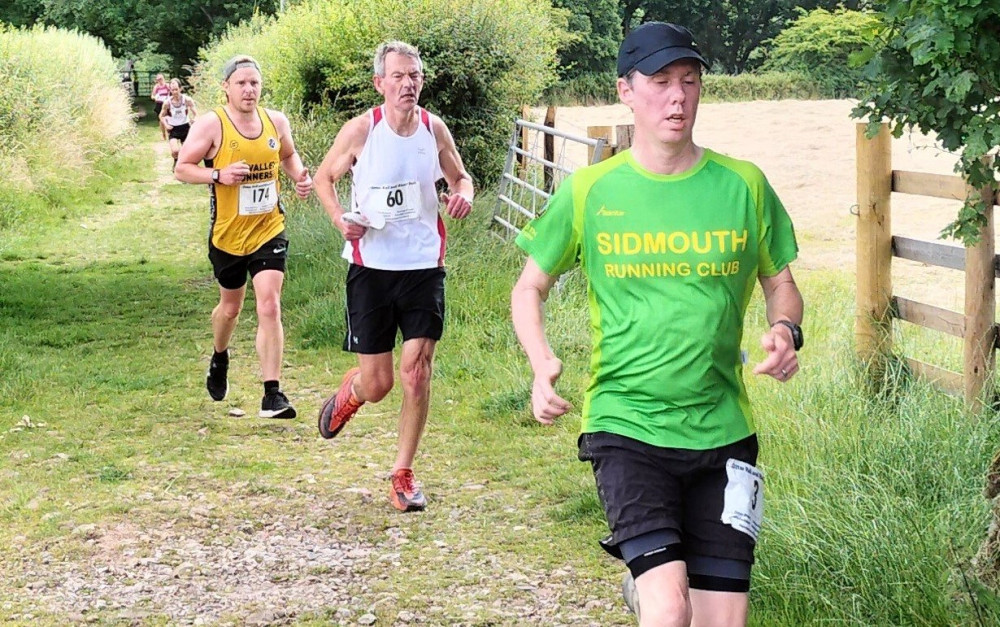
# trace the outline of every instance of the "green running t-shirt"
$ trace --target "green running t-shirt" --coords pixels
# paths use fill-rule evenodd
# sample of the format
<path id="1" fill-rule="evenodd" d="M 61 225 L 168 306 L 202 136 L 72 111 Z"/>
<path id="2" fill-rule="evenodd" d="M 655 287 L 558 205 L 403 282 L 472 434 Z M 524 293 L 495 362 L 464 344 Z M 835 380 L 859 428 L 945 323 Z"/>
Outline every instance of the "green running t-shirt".
<path id="1" fill-rule="evenodd" d="M 555 277 L 579 263 L 587 278 L 592 343 L 591 374 L 582 409 L 582 432 L 612 432 L 657 446 L 701 450 L 727 445 L 753 434 L 755 427 L 742 376 L 741 346 L 744 315 L 758 275 L 774 276 L 798 256 L 791 219 L 761 171 L 755 165 L 707 150 L 693 168 L 678 175 L 659 175 L 642 168 L 628 150 L 570 175 L 550 198 L 543 213 L 527 225 L 516 240 L 544 272 Z"/>

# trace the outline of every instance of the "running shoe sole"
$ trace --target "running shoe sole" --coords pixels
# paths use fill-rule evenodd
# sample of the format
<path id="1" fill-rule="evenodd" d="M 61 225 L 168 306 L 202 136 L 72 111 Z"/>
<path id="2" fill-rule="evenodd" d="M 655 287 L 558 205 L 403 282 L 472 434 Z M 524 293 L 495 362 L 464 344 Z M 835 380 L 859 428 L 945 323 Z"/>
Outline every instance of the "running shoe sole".
<path id="1" fill-rule="evenodd" d="M 404 505 L 399 499 L 399 495 L 393 490 L 391 490 L 390 497 L 391 502 L 394 508 L 402 512 L 422 511 L 426 509 L 426 502 L 419 504 L 411 502 Z"/>
<path id="2" fill-rule="evenodd" d="M 291 419 L 296 417 L 296 410 L 290 406 L 280 410 L 260 410 L 259 416 L 263 418 L 280 419 Z"/>

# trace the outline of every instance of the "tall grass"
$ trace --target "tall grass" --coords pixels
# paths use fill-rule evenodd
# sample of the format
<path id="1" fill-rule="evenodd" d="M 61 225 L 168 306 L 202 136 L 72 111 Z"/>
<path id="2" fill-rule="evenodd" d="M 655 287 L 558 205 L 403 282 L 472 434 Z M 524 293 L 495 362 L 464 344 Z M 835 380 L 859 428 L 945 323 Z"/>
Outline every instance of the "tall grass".
<path id="1" fill-rule="evenodd" d="M 34 211 L 45 206 L 37 202 L 54 190 L 77 186 L 93 173 L 95 164 L 104 157 L 117 152 L 129 142 L 133 126 L 129 100 L 121 85 L 113 57 L 100 40 L 89 35 L 48 27 L 13 29 L 0 26 L 0 168 L 4 173 L 4 184 L 0 189 L 0 228 L 20 222 L 28 213 L 24 208 L 26 204 Z"/>

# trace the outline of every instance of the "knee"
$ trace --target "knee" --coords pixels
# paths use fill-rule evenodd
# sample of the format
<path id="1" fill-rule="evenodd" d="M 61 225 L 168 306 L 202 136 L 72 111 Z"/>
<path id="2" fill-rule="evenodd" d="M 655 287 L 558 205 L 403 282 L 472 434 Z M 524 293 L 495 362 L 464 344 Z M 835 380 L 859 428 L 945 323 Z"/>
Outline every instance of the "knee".
<path id="1" fill-rule="evenodd" d="M 692 619 L 692 612 L 689 598 L 681 592 L 676 591 L 664 591 L 652 598 L 640 596 L 640 602 L 641 614 L 640 627 L 690 627 Z"/>
<path id="2" fill-rule="evenodd" d="M 372 402 L 378 402 L 385 398 L 389 393 L 394 385 L 393 375 L 391 371 L 383 372 L 378 371 L 366 374 L 357 381 L 362 384 L 357 391 L 365 399 Z"/>
<path id="3" fill-rule="evenodd" d="M 425 393 L 429 389 L 432 370 L 432 364 L 429 358 L 426 359 L 421 357 L 409 363 L 403 365 L 401 369 L 401 381 L 405 391 L 411 394 L 420 394 Z"/>
<path id="4" fill-rule="evenodd" d="M 222 302 L 215 308 L 214 315 L 228 321 L 234 321 L 238 319 L 240 315 L 242 307 L 241 303 L 226 303 Z"/>
<path id="5" fill-rule="evenodd" d="M 659 578 L 655 581 L 643 581 L 641 575 L 636 581 L 636 585 L 639 596 L 641 627 L 688 627 L 692 620 L 692 609 L 689 591 L 686 582 L 670 579 Z"/>
<path id="6" fill-rule="evenodd" d="M 262 298 L 257 301 L 256 308 L 257 315 L 259 320 L 270 320 L 272 321 L 280 319 L 280 301 L 276 298 Z"/>

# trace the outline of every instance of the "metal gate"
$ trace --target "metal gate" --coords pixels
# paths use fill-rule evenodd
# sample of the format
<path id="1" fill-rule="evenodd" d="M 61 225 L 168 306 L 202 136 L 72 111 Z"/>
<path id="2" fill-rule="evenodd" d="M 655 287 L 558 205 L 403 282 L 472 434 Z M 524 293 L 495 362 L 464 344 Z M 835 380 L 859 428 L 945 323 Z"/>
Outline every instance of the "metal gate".
<path id="1" fill-rule="evenodd" d="M 541 125 L 522 119 L 516 119 L 498 192 L 497 202 L 490 225 L 490 231 L 505 240 L 514 238 L 527 223 L 541 212 L 547 200 L 566 176 L 578 166 L 600 162 L 605 152 L 606 139 L 579 137 L 554 129 L 554 107 L 546 117 L 547 124 Z M 560 149 L 556 149 L 556 139 L 560 140 Z"/>

